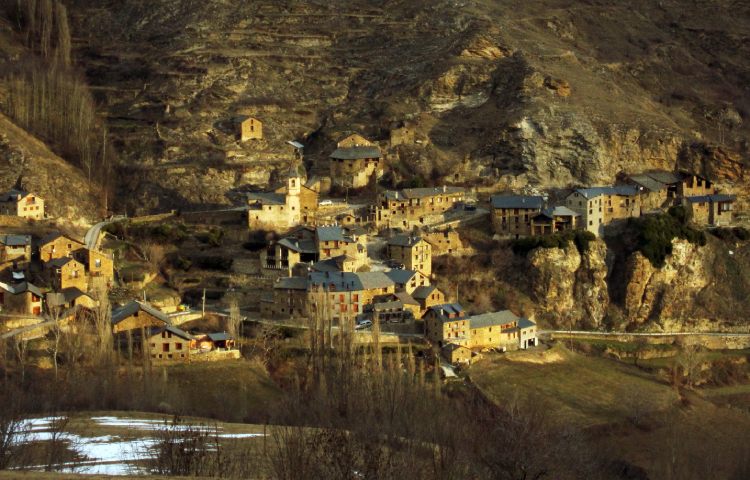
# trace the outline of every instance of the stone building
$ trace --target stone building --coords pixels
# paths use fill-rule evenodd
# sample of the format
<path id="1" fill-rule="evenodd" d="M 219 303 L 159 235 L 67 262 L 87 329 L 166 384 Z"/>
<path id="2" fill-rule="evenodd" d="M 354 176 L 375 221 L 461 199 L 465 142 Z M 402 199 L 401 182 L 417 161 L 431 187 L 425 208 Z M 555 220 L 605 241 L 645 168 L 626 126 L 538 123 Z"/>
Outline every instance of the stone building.
<path id="1" fill-rule="evenodd" d="M 384 273 L 395 282 L 396 292 L 404 291 L 411 295 L 417 288 L 430 285 L 430 281 L 429 278 L 419 271 L 407 269 L 392 269 Z"/>
<path id="2" fill-rule="evenodd" d="M 637 189 L 640 200 L 642 212 L 655 211 L 661 210 L 670 206 L 674 203 L 677 191 L 676 187 L 680 181 L 677 176 L 668 172 L 652 172 L 628 176 L 625 180 L 626 183 Z M 674 182 L 669 184 L 662 181 Z M 659 178 L 664 181 L 655 179 Z"/>
<path id="3" fill-rule="evenodd" d="M 421 286 L 414 290 L 411 295 L 417 302 L 420 308 L 420 312 L 417 318 L 422 318 L 431 306 L 440 305 L 446 303 L 446 295 L 434 285 L 427 285 L 425 286 Z"/>
<path id="4" fill-rule="evenodd" d="M 433 256 L 442 255 L 462 254 L 467 250 L 462 241 L 458 232 L 453 227 L 442 231 L 426 232 L 422 232 L 422 237 L 431 245 Z"/>
<path id="5" fill-rule="evenodd" d="M 704 177 L 694 174 L 688 173 L 684 173 L 680 183 L 678 186 L 678 196 L 682 198 L 691 197 L 708 196 L 718 192 L 712 182 Z"/>
<path id="6" fill-rule="evenodd" d="M 45 217 L 45 203 L 42 198 L 34 194 L 18 190 L 12 190 L 0 194 L 0 215 L 16 216 L 29 219 L 40 220 Z"/>
<path id="7" fill-rule="evenodd" d="M 236 135 L 240 142 L 256 139 L 258 140 L 263 139 L 263 125 L 261 121 L 253 117 L 243 115 L 238 117 L 235 122 L 236 126 Z"/>
<path id="8" fill-rule="evenodd" d="M 44 268 L 46 277 L 50 285 L 54 290 L 59 291 L 69 288 L 74 287 L 86 292 L 88 288 L 88 282 L 84 265 L 72 257 L 64 257 L 62 258 L 56 258 L 50 261 L 44 263 Z"/>
<path id="9" fill-rule="evenodd" d="M 58 232 L 54 232 L 42 238 L 39 242 L 39 257 L 42 262 L 47 262 L 56 259 L 74 256 L 73 255 L 75 251 L 85 248 L 84 244 Z"/>
<path id="10" fill-rule="evenodd" d="M 631 186 L 608 186 L 577 189 L 565 198 L 565 206 L 581 215 L 581 227 L 600 237 L 603 233 L 603 227 L 616 220 L 640 216 L 640 200 L 637 190 Z"/>
<path id="11" fill-rule="evenodd" d="M 318 193 L 304 184 L 305 176 L 299 172 L 297 168 L 292 168 L 287 176 L 284 184 L 271 192 L 257 193 L 251 193 L 247 195 L 248 209 L 248 225 L 250 229 L 260 229 L 278 231 L 283 231 L 301 224 L 312 223 L 318 207 Z"/>
<path id="12" fill-rule="evenodd" d="M 428 340 L 441 346 L 451 343 L 471 349 L 498 348 L 515 349 L 523 349 L 537 345 L 536 324 L 528 319 L 521 318 L 507 310 L 476 315 L 469 317 L 459 304 L 444 304 L 431 307 L 425 315 L 425 335 Z"/>
<path id="13" fill-rule="evenodd" d="M 412 235 L 396 235 L 387 240 L 386 256 L 390 259 L 403 265 L 405 269 L 418 271 L 428 278 L 431 274 L 432 258 L 432 246 L 421 237 Z"/>
<path id="14" fill-rule="evenodd" d="M 504 195 L 500 196 L 493 196 L 489 199 L 492 211 L 492 221 L 495 232 L 501 236 L 513 238 L 518 238 L 531 235 L 531 221 L 533 217 L 541 212 L 545 204 L 545 198 L 541 196 Z"/>
<path id="15" fill-rule="evenodd" d="M 352 188 L 361 188 L 367 186 L 373 178 L 378 179 L 383 173 L 382 155 L 379 146 L 357 134 L 353 134 L 337 142 L 337 147 L 330 156 L 330 175 L 333 186 Z"/>
<path id="16" fill-rule="evenodd" d="M 22 282 L 14 284 L 0 282 L 0 304 L 3 313 L 23 315 L 32 315 L 37 316 L 42 314 L 43 308 L 43 299 L 44 295 L 40 288 L 28 282 Z"/>
<path id="17" fill-rule="evenodd" d="M 733 206 L 735 199 L 734 195 L 716 194 L 711 195 L 691 196 L 683 198 L 683 205 L 687 212 L 688 218 L 694 223 L 699 225 L 718 226 L 722 226 L 731 225 L 733 218 Z"/>
<path id="18" fill-rule="evenodd" d="M 149 332 L 150 334 L 146 340 L 149 355 L 152 360 L 159 361 L 173 361 L 177 362 L 190 360 L 191 351 L 191 343 L 195 340 L 193 336 L 186 332 L 176 327 L 169 325 L 164 325 Z"/>
<path id="19" fill-rule="evenodd" d="M 531 218 L 530 235 L 547 235 L 577 229 L 580 227 L 580 214 L 564 206 L 556 206 L 558 207 L 548 208 Z"/>
<path id="20" fill-rule="evenodd" d="M 32 258 L 32 239 L 30 235 L 0 235 L 0 274 L 4 279 L 13 280 L 22 280 L 27 278 Z"/>
<path id="21" fill-rule="evenodd" d="M 160 328 L 171 323 L 168 316 L 165 313 L 148 303 L 134 300 L 120 307 L 113 309 L 111 316 L 114 334 L 130 331 L 138 331 L 152 327 Z"/>
<path id="22" fill-rule="evenodd" d="M 415 227 L 421 227 L 440 222 L 445 219 L 444 214 L 448 211 L 455 208 L 464 202 L 466 195 L 464 187 L 455 187 L 444 186 L 432 188 L 414 188 L 395 191 L 386 191 L 378 195 L 377 204 L 371 208 L 371 221 L 378 228 L 384 227 L 389 228 L 398 228 L 409 230 Z"/>

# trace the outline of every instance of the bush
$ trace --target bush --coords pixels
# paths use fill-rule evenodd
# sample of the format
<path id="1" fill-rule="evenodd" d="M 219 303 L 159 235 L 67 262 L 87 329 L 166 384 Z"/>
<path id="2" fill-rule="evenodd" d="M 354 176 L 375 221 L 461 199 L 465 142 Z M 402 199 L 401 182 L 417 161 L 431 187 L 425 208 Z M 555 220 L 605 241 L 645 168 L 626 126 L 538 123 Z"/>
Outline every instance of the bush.
<path id="1" fill-rule="evenodd" d="M 590 242 L 597 238 L 592 232 L 581 230 L 563 232 L 552 235 L 529 237 L 513 240 L 511 245 L 512 249 L 515 254 L 525 256 L 532 250 L 539 248 L 565 248 L 571 241 L 575 245 L 579 253 L 582 254 L 588 251 Z"/>
<path id="2" fill-rule="evenodd" d="M 202 257 L 194 258 L 193 263 L 200 268 L 204 269 L 226 271 L 230 270 L 234 259 L 220 256 L 204 256 Z"/>
<path id="3" fill-rule="evenodd" d="M 631 218 L 628 222 L 628 228 L 635 234 L 636 240 L 635 251 L 639 251 L 657 268 L 663 267 L 667 256 L 672 253 L 672 241 L 676 238 L 684 239 L 693 244 L 704 246 L 707 241 L 704 231 L 693 229 L 689 224 L 683 207 L 672 207 L 667 214 L 650 215 L 638 218 Z"/>

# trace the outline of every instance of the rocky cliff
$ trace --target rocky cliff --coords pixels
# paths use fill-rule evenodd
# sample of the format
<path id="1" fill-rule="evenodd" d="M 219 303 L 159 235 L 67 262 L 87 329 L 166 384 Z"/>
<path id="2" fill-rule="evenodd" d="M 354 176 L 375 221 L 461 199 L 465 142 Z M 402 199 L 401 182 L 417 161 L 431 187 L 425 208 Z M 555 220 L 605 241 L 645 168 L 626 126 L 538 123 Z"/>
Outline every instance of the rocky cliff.
<path id="1" fill-rule="evenodd" d="M 708 245 L 701 246 L 682 240 L 674 240 L 672 252 L 662 268 L 656 268 L 638 251 L 621 260 L 625 267 L 622 273 L 611 268 L 619 252 L 609 250 L 601 239 L 591 243 L 589 249 L 581 255 L 572 244 L 565 248 L 536 249 L 529 254 L 531 288 L 538 318 L 557 328 L 594 327 L 604 326 L 619 329 L 642 329 L 653 331 L 701 330 L 706 331 L 746 329 L 750 307 L 750 242 L 726 242 L 709 235 Z"/>
<path id="2" fill-rule="evenodd" d="M 85 68 L 109 123 L 128 176 L 124 189 L 130 208 L 153 209 L 201 203 L 227 203 L 226 190 L 247 185 L 263 186 L 291 160 L 284 141 L 297 138 L 306 142 L 306 161 L 313 174 L 324 175 L 335 140 L 348 130 L 357 130 L 387 146 L 390 132 L 406 121 L 424 142 L 390 149 L 389 158 L 398 180 L 418 176 L 429 181 L 481 182 L 515 187 L 610 183 L 619 172 L 658 168 L 690 167 L 710 175 L 725 189 L 745 196 L 749 101 L 745 88 L 750 77 L 749 6 L 726 0 L 699 2 L 686 9 L 681 1 L 498 1 L 262 1 L 248 2 L 155 0 L 146 2 L 72 0 L 70 4 L 78 64 Z M 265 141 L 237 143 L 232 134 L 232 117 L 241 114 L 253 114 L 265 121 Z"/>

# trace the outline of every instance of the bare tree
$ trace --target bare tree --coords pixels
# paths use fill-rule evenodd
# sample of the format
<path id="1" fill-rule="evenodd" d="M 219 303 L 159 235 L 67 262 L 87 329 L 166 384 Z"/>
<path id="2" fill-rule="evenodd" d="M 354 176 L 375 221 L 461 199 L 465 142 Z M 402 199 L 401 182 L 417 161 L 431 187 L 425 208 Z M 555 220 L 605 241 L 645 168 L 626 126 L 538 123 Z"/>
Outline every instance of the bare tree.
<path id="1" fill-rule="evenodd" d="M 229 314 L 227 318 L 227 323 L 226 327 L 229 334 L 237 343 L 239 347 L 241 338 L 241 333 L 240 331 L 242 320 L 240 309 L 236 296 L 232 295 L 229 306 Z"/>
<path id="2" fill-rule="evenodd" d="M 114 349 L 114 343 L 111 319 L 111 308 L 107 291 L 104 287 L 99 287 L 94 294 L 97 304 L 93 312 L 94 333 L 97 339 L 96 349 L 98 360 L 100 364 L 108 365 L 111 363 Z"/>

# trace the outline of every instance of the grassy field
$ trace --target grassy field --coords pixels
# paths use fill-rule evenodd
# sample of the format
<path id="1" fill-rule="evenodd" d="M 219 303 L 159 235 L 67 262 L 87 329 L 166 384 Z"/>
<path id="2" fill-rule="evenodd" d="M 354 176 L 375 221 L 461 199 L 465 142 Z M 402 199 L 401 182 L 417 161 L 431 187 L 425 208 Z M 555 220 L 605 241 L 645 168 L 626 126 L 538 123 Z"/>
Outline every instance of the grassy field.
<path id="1" fill-rule="evenodd" d="M 570 351 L 558 344 L 542 357 L 536 353 L 518 352 L 507 355 L 490 356 L 473 365 L 469 371 L 471 379 L 489 399 L 500 404 L 517 396 L 522 399 L 537 396 L 549 405 L 553 415 L 587 426 L 619 421 L 629 417 L 633 408 L 655 411 L 666 409 L 677 401 L 678 397 L 674 390 L 654 377 L 634 367 L 611 359 L 584 356 Z"/>

